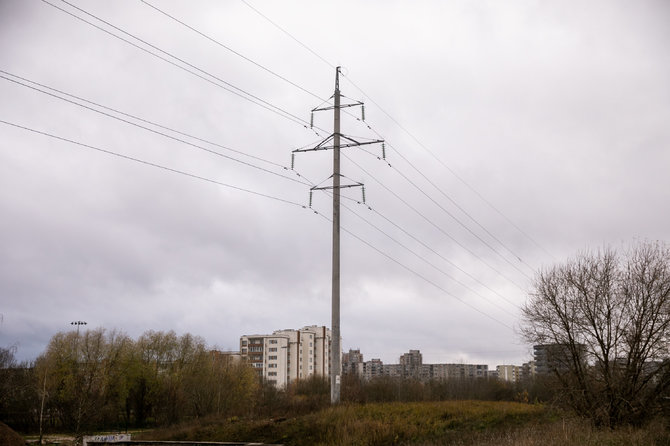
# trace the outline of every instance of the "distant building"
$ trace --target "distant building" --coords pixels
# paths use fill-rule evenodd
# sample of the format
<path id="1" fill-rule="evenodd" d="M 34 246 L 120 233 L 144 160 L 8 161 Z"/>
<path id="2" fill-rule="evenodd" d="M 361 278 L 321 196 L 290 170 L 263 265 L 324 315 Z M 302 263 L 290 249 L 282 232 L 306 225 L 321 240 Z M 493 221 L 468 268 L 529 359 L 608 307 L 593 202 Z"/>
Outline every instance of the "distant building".
<path id="1" fill-rule="evenodd" d="M 495 368 L 499 379 L 510 382 L 519 382 L 521 379 L 521 375 L 522 367 L 514 365 L 499 365 Z"/>
<path id="2" fill-rule="evenodd" d="M 364 363 L 363 376 L 367 381 L 374 378 L 381 377 L 385 375 L 385 367 L 381 359 L 373 359 Z"/>
<path id="3" fill-rule="evenodd" d="M 354 350 L 350 349 L 348 353 L 343 353 L 342 358 L 342 375 L 355 375 L 359 376 L 363 375 L 365 365 L 364 361 L 363 356 L 359 350 Z"/>
<path id="4" fill-rule="evenodd" d="M 423 381 L 453 378 L 484 378 L 488 376 L 488 365 L 482 364 L 423 364 L 422 353 L 418 350 L 412 350 L 400 356 L 398 364 L 385 364 L 379 359 L 363 362 L 363 356 L 359 350 L 351 350 L 344 357 L 343 362 L 346 366 L 347 373 L 355 373 L 367 380 L 383 376 L 393 378 L 411 378 Z"/>
<path id="5" fill-rule="evenodd" d="M 312 325 L 298 330 L 290 329 L 276 331 L 268 335 L 244 335 L 240 337 L 240 356 L 247 361 L 260 377 L 280 388 L 286 387 L 292 381 L 308 378 L 315 375 L 328 377 L 330 368 L 331 331 L 324 326 L 318 326 Z"/>
<path id="6" fill-rule="evenodd" d="M 421 366 L 423 364 L 422 359 L 422 355 L 419 350 L 409 350 L 409 352 L 404 354 L 400 356 L 399 360 L 399 364 L 408 368 Z"/>
<path id="7" fill-rule="evenodd" d="M 530 361 L 523 364 L 522 363 L 521 375 L 521 379 L 525 381 L 529 380 L 533 378 L 537 375 L 537 371 L 536 362 L 534 361 Z"/>
<path id="8" fill-rule="evenodd" d="M 566 344 L 542 344 L 533 346 L 534 352 L 534 358 L 536 373 L 542 375 L 553 373 L 562 373 L 570 370 L 575 359 L 571 350 L 570 345 Z M 574 348 L 578 350 L 574 352 L 578 361 L 586 362 L 585 351 L 585 346 L 581 344 L 577 344 Z"/>
<path id="9" fill-rule="evenodd" d="M 229 365 L 238 364 L 242 362 L 242 356 L 240 352 L 226 351 L 211 350 L 210 353 L 213 359 L 217 362 L 223 363 L 225 365 Z"/>
<path id="10" fill-rule="evenodd" d="M 469 364 L 459 363 L 453 364 L 435 364 L 431 365 L 431 379 L 435 379 L 444 378 L 448 379 L 457 378 L 463 379 L 468 378 L 486 378 L 488 375 L 488 365 L 484 364 Z"/>

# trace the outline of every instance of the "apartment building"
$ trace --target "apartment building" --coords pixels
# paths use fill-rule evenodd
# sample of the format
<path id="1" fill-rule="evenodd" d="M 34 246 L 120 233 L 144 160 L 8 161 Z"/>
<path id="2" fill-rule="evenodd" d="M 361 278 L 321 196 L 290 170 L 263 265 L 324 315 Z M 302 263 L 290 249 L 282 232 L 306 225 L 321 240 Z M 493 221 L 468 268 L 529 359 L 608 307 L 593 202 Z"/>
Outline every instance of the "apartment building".
<path id="1" fill-rule="evenodd" d="M 240 354 L 256 371 L 258 376 L 272 383 L 281 388 L 286 387 L 292 381 L 308 378 L 314 375 L 328 376 L 330 372 L 330 355 L 332 332 L 324 326 L 311 325 L 297 330 L 293 329 L 277 330 L 271 334 L 253 335 L 244 335 L 240 337 Z"/>
<path id="2" fill-rule="evenodd" d="M 577 360 L 586 363 L 586 349 L 584 345 L 580 344 L 573 345 L 574 351 L 572 351 L 570 345 L 566 344 L 541 344 L 533 346 L 533 350 L 536 373 L 542 375 L 552 373 L 563 373 L 569 371 L 572 365 L 573 361 Z"/>
<path id="3" fill-rule="evenodd" d="M 404 354 L 400 356 L 399 360 L 399 364 L 408 368 L 417 367 L 423 364 L 423 360 L 422 355 L 419 350 L 409 350 L 409 352 Z"/>
<path id="4" fill-rule="evenodd" d="M 400 356 L 398 364 L 385 364 L 379 359 L 374 359 L 370 361 L 363 361 L 363 356 L 359 350 L 350 350 L 349 354 L 345 354 L 346 361 L 343 361 L 345 373 L 356 374 L 367 380 L 383 376 L 393 378 L 411 378 L 426 381 L 434 379 L 463 378 L 484 378 L 488 376 L 488 365 L 482 364 L 423 364 L 422 355 L 419 350 L 412 350 Z"/>
<path id="5" fill-rule="evenodd" d="M 499 379 L 510 382 L 519 382 L 521 379 L 522 367 L 514 365 L 496 365 L 497 376 Z"/>
<path id="6" fill-rule="evenodd" d="M 373 358 L 372 360 L 365 362 L 364 366 L 365 364 L 363 375 L 364 379 L 369 380 L 378 377 L 384 376 L 385 371 L 383 362 L 378 358 Z"/>
<path id="7" fill-rule="evenodd" d="M 521 375 L 522 380 L 528 380 L 536 376 L 537 372 L 536 362 L 534 361 L 530 361 L 522 364 Z"/>
<path id="8" fill-rule="evenodd" d="M 488 377 L 488 365 L 484 364 L 446 363 L 448 364 L 430 364 L 430 379 L 447 379 L 458 378 L 462 379 L 469 378 L 484 378 Z"/>
<path id="9" fill-rule="evenodd" d="M 342 358 L 342 375 L 363 375 L 365 365 L 363 356 L 359 350 L 350 349 L 348 353 L 343 353 Z"/>

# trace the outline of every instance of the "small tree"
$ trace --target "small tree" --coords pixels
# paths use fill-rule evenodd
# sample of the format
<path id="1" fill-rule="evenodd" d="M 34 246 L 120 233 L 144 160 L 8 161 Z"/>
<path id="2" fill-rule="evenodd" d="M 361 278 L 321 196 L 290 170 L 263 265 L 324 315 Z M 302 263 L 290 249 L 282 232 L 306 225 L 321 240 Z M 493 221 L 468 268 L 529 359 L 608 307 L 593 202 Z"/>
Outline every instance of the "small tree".
<path id="1" fill-rule="evenodd" d="M 663 396 L 670 387 L 669 343 L 670 339 L 670 251 L 666 245 L 659 243 L 642 243 L 621 252 L 611 249 L 583 253 L 563 264 L 539 273 L 534 284 L 534 290 L 523 310 L 522 332 L 525 339 L 534 344 L 551 344 L 560 352 L 560 364 L 551 371 L 563 389 L 562 395 L 576 412 L 591 419 L 597 424 L 613 427 L 620 424 L 643 422 L 658 409 Z"/>

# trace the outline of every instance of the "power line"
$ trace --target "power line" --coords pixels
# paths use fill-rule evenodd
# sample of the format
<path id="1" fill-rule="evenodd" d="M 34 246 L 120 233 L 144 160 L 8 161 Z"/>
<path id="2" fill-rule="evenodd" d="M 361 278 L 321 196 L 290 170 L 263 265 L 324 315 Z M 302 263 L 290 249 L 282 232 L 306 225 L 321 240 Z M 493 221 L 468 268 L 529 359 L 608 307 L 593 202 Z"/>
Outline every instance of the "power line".
<path id="1" fill-rule="evenodd" d="M 521 263 L 531 270 L 534 269 L 523 260 L 523 259 L 485 227 L 461 206 L 450 196 L 429 178 L 390 143 L 386 143 L 386 146 L 390 148 L 397 154 L 425 180 L 446 198 L 459 210 L 478 226 L 487 234 L 516 258 Z M 496 249 L 474 232 L 469 227 L 430 196 L 426 192 L 399 169 L 395 165 L 391 165 L 384 157 L 384 162 L 410 184 L 462 227 L 499 256 L 507 263 L 527 278 L 530 279 L 528 275 L 511 262 Z M 378 137 L 383 139 L 382 135 L 366 123 L 368 129 L 374 132 Z M 367 153 L 381 160 L 380 157 L 364 150 Z"/>
<path id="2" fill-rule="evenodd" d="M 445 294 L 455 299 L 474 310 L 497 323 L 511 330 L 514 330 L 514 328 L 485 312 L 479 309 L 468 302 L 454 295 L 444 288 L 435 282 L 386 253 L 352 232 L 342 225 L 341 229 L 357 240 L 364 244 L 389 260 L 395 263 L 404 269 L 413 274 L 434 287 Z M 322 217 L 328 221 L 332 222 L 332 220 L 323 214 L 316 212 Z"/>
<path id="3" fill-rule="evenodd" d="M 289 200 L 259 192 L 222 182 L 184 171 L 172 168 L 131 156 L 77 141 L 50 133 L 25 126 L 0 119 L 0 123 L 37 134 L 45 136 L 85 148 L 149 166 L 173 173 L 182 175 L 221 186 L 280 202 L 305 209 L 309 209 L 305 205 Z M 455 296 L 439 285 L 406 265 L 377 248 L 367 241 L 343 227 L 342 229 L 353 237 L 392 261 L 438 289 L 444 293 L 456 299 L 462 303 L 503 326 L 512 330 L 513 328 L 501 321 L 475 307 L 471 304 Z M 329 218 L 315 210 L 310 209 L 315 213 L 330 221 Z"/>
<path id="4" fill-rule="evenodd" d="M 345 154 L 342 155 L 346 158 L 379 184 L 392 195 L 406 206 L 447 237 L 471 255 L 476 258 L 490 269 L 516 286 L 524 292 L 524 288 L 499 270 L 490 264 L 480 256 L 467 247 L 417 209 L 380 181 L 373 175 Z"/>
<path id="5" fill-rule="evenodd" d="M 203 37 L 221 47 L 267 72 L 308 94 L 316 98 L 321 100 L 322 98 L 316 94 L 293 82 L 285 77 L 266 67 L 233 49 L 210 36 L 189 25 L 183 21 L 168 13 L 145 0 L 139 0 L 143 3 L 169 18 Z"/>
<path id="6" fill-rule="evenodd" d="M 319 99 L 320 97 L 278 74 L 264 66 L 259 64 L 209 36 L 144 0 L 139 0 L 143 3 L 209 40 L 229 51 L 250 62 L 264 70 L 278 77 L 299 89 Z M 429 196 L 415 183 L 396 168 L 396 172 L 428 198 L 449 216 L 486 246 L 500 256 L 505 261 L 527 278 L 531 278 L 512 263 L 497 250 L 468 227 L 459 219 Z M 440 192 L 462 212 L 502 246 L 514 255 L 517 259 L 525 264 L 523 260 L 475 219 L 448 195 L 418 169 L 398 151 L 394 147 L 389 146 L 396 152 L 427 181 Z M 261 13 L 246 2 L 242 0 L 245 4 L 299 43 L 301 43 L 282 28 Z M 381 137 L 382 136 L 368 125 L 368 127 Z"/>
<path id="7" fill-rule="evenodd" d="M 423 178 L 459 210 L 484 231 L 488 235 L 510 253 L 523 264 L 530 269 L 533 270 L 522 258 L 497 237 L 493 234 L 476 219 L 461 206 L 447 193 L 430 179 L 398 150 L 391 144 L 386 145 L 393 150 L 397 154 Z M 462 226 L 490 248 L 504 258 L 504 257 L 468 228 L 463 223 L 450 213 L 448 214 L 453 218 Z M 396 167 L 390 166 L 394 169 L 402 176 L 405 177 Z M 368 125 L 371 130 L 380 137 L 382 136 Z M 518 270 L 516 267 L 507 260 L 506 261 Z M 526 275 L 526 274 L 519 270 L 523 274 Z M 408 178 L 407 180 L 411 182 Z"/>
<path id="8" fill-rule="evenodd" d="M 101 108 L 146 123 L 193 139 L 202 142 L 212 145 L 237 154 L 248 157 L 255 160 L 264 162 L 274 166 L 288 170 L 288 167 L 261 157 L 254 155 L 205 139 L 175 129 L 135 115 L 124 112 L 101 104 L 49 86 L 17 75 L 0 69 L 0 73 L 8 75 L 21 80 L 78 100 Z"/>
<path id="9" fill-rule="evenodd" d="M 483 244 L 503 259 L 507 263 L 528 279 L 531 279 L 527 274 L 511 262 L 496 249 L 472 230 L 459 219 L 426 193 L 426 192 L 408 177 L 397 169 L 390 167 L 393 169 L 402 177 L 419 191 L 423 195 L 436 205 L 440 209 L 476 238 Z"/>
<path id="10" fill-rule="evenodd" d="M 287 204 L 300 207 L 305 209 L 309 209 L 307 206 L 290 200 L 255 191 L 215 180 L 195 174 L 165 166 L 138 158 L 116 152 L 70 139 L 32 128 L 0 119 L 0 123 L 52 138 L 58 140 L 66 142 L 82 147 L 124 159 L 160 169 L 173 173 L 204 181 L 221 186 L 273 200 Z"/>
<path id="11" fill-rule="evenodd" d="M 374 208 L 366 204 L 365 206 L 380 217 L 412 239 L 437 256 L 452 266 L 480 285 L 517 308 L 519 308 L 517 304 L 508 299 L 497 291 L 493 289 L 465 270 L 438 252 L 428 244 L 412 234 L 404 228 Z"/>
<path id="12" fill-rule="evenodd" d="M 525 231 L 516 224 L 500 210 L 489 201 L 477 190 L 451 168 L 432 151 L 417 138 L 414 134 L 409 131 L 364 91 L 348 76 L 343 75 L 355 88 L 375 105 L 384 114 L 404 132 L 448 171 L 486 204 L 503 218 L 521 234 L 552 258 L 556 258 L 552 254 Z"/>
<path id="13" fill-rule="evenodd" d="M 121 31 L 152 47 L 157 49 L 162 52 L 169 55 L 179 61 L 195 68 L 220 81 L 235 88 L 252 97 L 263 102 L 266 102 L 256 97 L 245 91 L 231 85 L 221 79 L 218 78 L 193 66 L 171 54 L 163 51 L 156 47 L 136 37 L 131 34 L 127 33 L 119 28 L 116 27 L 93 15 L 88 13 L 64 0 L 61 0 L 65 3 L 93 17 Z M 294 117 L 299 120 L 300 118 L 296 117 L 296 116 L 289 113 L 282 109 L 278 109 L 280 110 L 285 113 L 286 113 L 290 116 Z M 277 108 L 271 104 L 267 103 L 266 103 L 273 107 Z M 85 22 L 89 24 L 91 23 L 89 22 Z M 113 34 L 115 37 L 119 37 Z M 153 54 L 155 53 L 151 53 L 149 54 Z M 125 42 L 125 39 L 121 39 L 124 40 Z M 54 6 L 56 5 L 51 5 Z"/>
<path id="14" fill-rule="evenodd" d="M 367 204 L 355 199 L 346 197 L 341 198 L 352 201 L 367 208 L 412 239 L 417 242 L 453 267 L 458 270 L 477 283 L 516 308 L 521 309 L 518 305 L 484 283 L 476 277 L 465 270 L 441 254 L 429 245 L 390 219 L 374 208 Z M 359 214 L 348 207 L 343 206 L 359 218 L 404 248 L 408 250 L 425 261 L 423 258 L 390 236 L 384 231 Z M 478 293 L 456 279 L 439 269 L 442 273 L 485 299 L 487 298 Z M 313 187 L 318 185 L 302 175 L 296 172 L 300 176 L 309 182 Z M 326 190 L 321 191 L 330 196 L 330 192 Z M 430 264 L 435 268 L 434 264 Z"/>
<path id="15" fill-rule="evenodd" d="M 528 279 L 531 279 L 528 275 L 503 255 L 496 249 L 472 230 L 459 219 L 429 195 L 419 186 L 406 175 L 389 163 L 386 164 L 393 169 L 404 179 L 423 195 L 427 198 L 440 209 L 483 244 L 500 257 L 507 263 Z M 415 168 L 426 180 L 437 188 L 437 186 L 431 181 L 419 170 Z M 466 213 L 476 223 L 485 230 L 488 234 L 492 235 L 480 224 L 469 215 Z M 389 144 L 388 145 L 397 153 L 400 153 Z M 444 194 L 446 196 L 454 203 L 455 203 L 448 195 Z M 400 154 L 403 159 L 408 162 L 406 158 Z M 522 261 L 520 257 L 516 257 L 521 261 Z M 506 247 L 501 241 L 502 246 Z M 459 209 L 462 209 L 457 205 Z"/>
<path id="16" fill-rule="evenodd" d="M 332 68 L 336 68 L 336 66 L 332 64 L 325 59 L 309 47 L 296 38 L 291 34 L 269 18 L 262 13 L 257 9 L 252 6 L 245 0 L 241 0 L 243 3 L 263 18 L 274 26 L 293 40 L 301 46 L 307 50 L 326 64 Z"/>
<path id="17" fill-rule="evenodd" d="M 486 300 L 511 316 L 516 316 L 508 311 L 503 307 L 499 306 L 496 302 L 491 300 L 477 291 L 442 269 L 401 242 L 396 239 L 380 228 L 363 217 L 351 208 L 345 205 L 342 206 L 379 232 L 395 243 L 400 246 L 431 267 L 456 283 L 480 297 Z M 521 309 L 517 305 L 512 303 L 517 309 Z M 370 211 L 372 208 L 366 205 Z"/>
<path id="18" fill-rule="evenodd" d="M 57 95 L 41 89 L 7 77 L 0 75 L 1 78 L 33 90 L 58 99 L 117 120 L 162 136 L 178 142 L 192 147 L 241 164 L 290 181 L 305 185 L 310 185 L 303 181 L 277 173 L 265 168 L 256 165 L 249 162 L 238 159 L 222 153 L 168 134 L 142 125 L 128 120 L 88 106 Z M 133 116 L 123 112 L 122 115 Z M 6 73 L 4 71 L 0 70 L 0 72 Z M 90 101 L 85 101 L 91 103 Z"/>
<path id="19" fill-rule="evenodd" d="M 347 75 L 343 73 L 343 75 L 355 88 L 375 105 L 385 115 L 420 146 L 487 205 L 502 217 L 513 227 L 526 238 L 552 258 L 556 258 L 525 231 L 516 224 L 500 210 L 489 201 L 477 190 L 438 157 L 413 134 L 403 126 L 378 103 L 364 91 Z M 335 66 L 268 17 L 252 6 L 245 0 L 240 0 L 246 5 L 260 16 L 319 59 L 327 65 L 334 68 Z M 522 262 L 521 257 L 513 252 L 482 226 L 475 220 L 478 225 Z M 473 218 L 455 203 L 453 203 L 470 218 Z"/>
<path id="20" fill-rule="evenodd" d="M 64 0 L 61 1 L 82 12 L 135 39 L 212 78 L 210 79 L 149 50 L 134 43 L 116 34 L 46 0 L 41 1 L 77 19 L 124 42 L 142 51 L 168 63 L 184 71 L 250 102 L 300 125 L 306 129 L 310 129 L 318 134 L 315 130 L 309 127 L 309 123 L 301 118 L 236 86 L 169 53 L 119 28 L 76 6 L 72 5 Z"/>
<path id="21" fill-rule="evenodd" d="M 205 34 L 193 27 L 144 0 L 139 0 L 143 3 L 189 29 L 223 48 L 252 63 L 262 69 L 278 77 L 299 89 L 319 99 L 319 96 L 290 81 L 264 66 L 259 64 L 213 38 Z M 502 257 L 506 261 L 516 268 L 516 266 L 512 264 L 494 248 L 465 225 L 456 217 L 434 200 L 426 195 L 430 199 L 451 217 L 488 247 Z M 293 38 L 292 36 L 245 1 L 241 0 L 248 6 L 271 23 L 276 26 L 288 35 Z M 426 194 L 416 184 L 399 171 L 397 172 L 423 193 Z M 461 211 L 465 212 L 455 201 L 454 203 Z M 428 179 L 419 171 L 428 181 L 436 187 L 433 182 Z M 472 219 L 471 215 L 465 214 Z M 519 270 L 522 274 L 526 274 Z M 402 157 L 408 162 L 406 158 Z M 451 198 L 447 196 L 452 202 Z M 294 38 L 298 43 L 298 40 Z M 497 241 L 501 242 L 496 238 Z"/>
<path id="22" fill-rule="evenodd" d="M 518 305 L 484 283 L 476 277 L 469 273 L 458 265 L 441 254 L 429 245 L 389 218 L 368 204 L 358 200 L 348 197 L 341 197 L 344 199 L 355 202 L 356 204 L 365 206 L 369 210 L 373 212 L 393 226 L 443 260 L 492 293 L 504 300 L 511 305 L 519 309 Z M 407 250 L 418 256 L 417 254 L 390 236 L 384 231 L 350 208 L 345 206 L 346 208 L 359 218 Z M 463 284 L 451 276 L 448 276 L 458 283 L 466 287 L 468 286 Z M 331 195 L 327 190 L 323 190 L 324 193 Z M 313 185 L 314 183 L 303 177 Z M 479 294 L 470 288 L 469 289 L 477 294 Z M 422 258 L 420 260 L 426 260 Z M 486 297 L 480 296 L 486 299 Z M 433 264 L 432 266 L 436 268 Z"/>

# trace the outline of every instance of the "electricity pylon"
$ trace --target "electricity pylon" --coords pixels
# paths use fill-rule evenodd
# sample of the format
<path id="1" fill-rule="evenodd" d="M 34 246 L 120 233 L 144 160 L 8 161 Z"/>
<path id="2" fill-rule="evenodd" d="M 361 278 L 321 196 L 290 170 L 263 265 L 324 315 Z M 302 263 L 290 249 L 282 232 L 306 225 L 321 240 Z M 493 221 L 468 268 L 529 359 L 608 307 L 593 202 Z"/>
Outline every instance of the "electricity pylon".
<path id="1" fill-rule="evenodd" d="M 327 150 L 333 149 L 333 163 L 332 186 L 320 187 L 315 186 L 310 189 L 310 208 L 312 203 L 312 193 L 316 190 L 332 190 L 333 205 L 332 254 L 332 295 L 331 326 L 332 334 L 330 362 L 331 404 L 336 404 L 340 401 L 341 367 L 340 303 L 340 189 L 354 187 L 362 187 L 363 202 L 365 202 L 365 189 L 362 183 L 347 184 L 341 185 L 340 162 L 340 149 L 344 147 L 353 147 L 379 143 L 383 144 L 383 140 L 374 140 L 361 142 L 342 134 L 340 130 L 340 109 L 348 107 L 361 106 L 362 114 L 362 120 L 364 120 L 364 105 L 361 101 L 348 104 L 341 104 L 341 96 L 339 88 L 339 77 L 341 67 L 336 67 L 335 89 L 333 97 L 333 106 L 312 108 L 312 117 L 311 121 L 313 124 L 313 113 L 317 111 L 333 110 L 334 116 L 333 133 L 315 147 L 294 150 L 292 154 L 292 169 L 294 165 L 295 153 L 300 152 Z M 345 139 L 346 143 L 341 143 L 341 139 Z"/>

